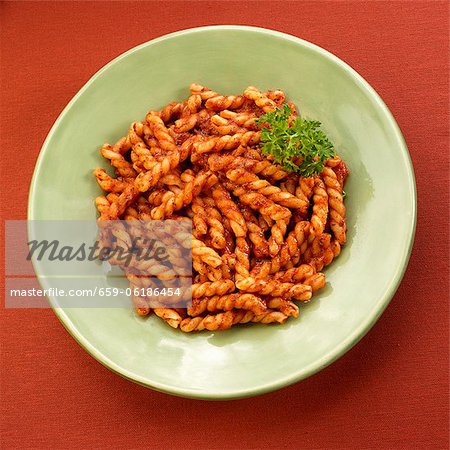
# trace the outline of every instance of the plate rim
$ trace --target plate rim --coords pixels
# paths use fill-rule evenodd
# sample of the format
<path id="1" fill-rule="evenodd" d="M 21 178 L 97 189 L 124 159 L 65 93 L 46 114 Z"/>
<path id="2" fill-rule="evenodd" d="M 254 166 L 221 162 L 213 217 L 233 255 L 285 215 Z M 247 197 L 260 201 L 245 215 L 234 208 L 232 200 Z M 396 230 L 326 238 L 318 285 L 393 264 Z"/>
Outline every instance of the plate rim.
<path id="1" fill-rule="evenodd" d="M 35 220 L 34 201 L 40 172 L 49 143 L 63 118 L 94 81 L 115 64 L 132 54 L 144 48 L 172 38 L 205 31 L 220 30 L 248 31 L 265 34 L 293 42 L 316 52 L 340 66 L 375 102 L 390 124 L 396 140 L 404 156 L 411 195 L 411 218 L 409 224 L 409 244 L 402 250 L 401 263 L 392 277 L 389 286 L 372 309 L 366 320 L 359 325 L 350 335 L 329 352 L 313 363 L 295 372 L 271 382 L 251 388 L 224 392 L 216 392 L 178 387 L 150 380 L 131 372 L 117 364 L 101 352 L 81 334 L 63 309 L 55 306 L 56 303 L 52 296 L 46 296 L 54 312 L 66 330 L 87 353 L 110 370 L 125 379 L 160 392 L 182 397 L 209 400 L 225 400 L 251 397 L 280 389 L 305 379 L 331 364 L 346 353 L 362 339 L 377 321 L 388 305 L 395 294 L 407 269 L 414 242 L 417 220 L 417 190 L 413 164 L 404 138 L 394 116 L 374 88 L 350 65 L 329 51 L 315 44 L 287 33 L 267 28 L 241 25 L 213 25 L 185 29 L 163 35 L 140 44 L 122 53 L 101 67 L 81 88 L 66 105 L 53 124 L 42 145 L 34 169 L 28 194 L 27 221 Z M 33 261 L 33 265 L 38 281 L 44 289 L 48 288 L 47 280 L 40 276 Z M 31 237 L 32 230 L 28 225 L 28 236 Z"/>

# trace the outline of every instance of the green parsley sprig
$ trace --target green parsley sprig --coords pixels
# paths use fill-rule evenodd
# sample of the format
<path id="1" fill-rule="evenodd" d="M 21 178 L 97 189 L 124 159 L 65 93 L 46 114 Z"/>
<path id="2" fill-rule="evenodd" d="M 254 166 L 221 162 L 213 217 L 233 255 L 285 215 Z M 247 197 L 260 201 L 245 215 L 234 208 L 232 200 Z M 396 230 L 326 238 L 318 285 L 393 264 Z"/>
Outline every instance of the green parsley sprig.
<path id="1" fill-rule="evenodd" d="M 258 125 L 263 125 L 261 132 L 262 153 L 268 155 L 272 155 L 275 162 L 283 166 L 286 171 L 291 172 L 297 172 L 306 178 L 322 171 L 326 160 L 333 157 L 335 153 L 333 144 L 329 140 L 325 133 L 319 129 L 321 123 L 317 121 L 304 119 L 300 117 L 295 118 L 290 125 L 289 118 L 292 112 L 290 107 L 285 104 L 282 108 L 278 108 L 262 116 L 256 121 Z"/>

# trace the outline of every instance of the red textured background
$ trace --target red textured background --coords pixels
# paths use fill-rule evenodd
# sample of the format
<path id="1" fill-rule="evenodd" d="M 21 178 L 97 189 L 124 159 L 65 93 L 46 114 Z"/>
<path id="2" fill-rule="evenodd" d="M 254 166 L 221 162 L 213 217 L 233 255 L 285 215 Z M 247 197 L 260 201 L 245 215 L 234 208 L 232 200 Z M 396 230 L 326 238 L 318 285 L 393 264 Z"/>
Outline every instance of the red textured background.
<path id="1" fill-rule="evenodd" d="M 448 448 L 448 370 L 449 366 L 448 331 L 449 256 L 448 237 L 449 125 L 448 104 L 448 2 L 431 1 L 391 2 L 370 1 L 350 2 L 229 2 L 161 2 L 4 2 L 0 4 L 1 32 L 1 192 L 4 219 L 25 218 L 28 187 L 41 144 L 60 111 L 95 71 L 116 56 L 135 45 L 167 33 L 189 27 L 214 24 L 246 24 L 272 28 L 296 35 L 328 49 L 357 69 L 383 97 L 402 129 L 411 154 L 417 179 L 419 209 L 416 240 L 408 271 L 395 297 L 381 319 L 360 343 L 336 363 L 301 383 L 257 398 L 226 402 L 207 402 L 177 398 L 155 392 L 121 379 L 88 356 L 63 328 L 51 310 L 1 310 L 1 397 L 2 448 L 217 448 Z"/>

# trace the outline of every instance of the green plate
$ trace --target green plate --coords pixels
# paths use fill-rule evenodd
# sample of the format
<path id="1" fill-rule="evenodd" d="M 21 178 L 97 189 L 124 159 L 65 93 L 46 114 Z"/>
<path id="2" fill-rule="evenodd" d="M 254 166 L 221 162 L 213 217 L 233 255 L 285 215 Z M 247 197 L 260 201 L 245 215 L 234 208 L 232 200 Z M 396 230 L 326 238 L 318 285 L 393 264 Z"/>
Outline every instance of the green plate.
<path id="1" fill-rule="evenodd" d="M 228 399 L 255 395 L 274 390 L 308 377 L 334 361 L 352 347 L 374 324 L 394 294 L 406 269 L 413 241 L 416 218 L 416 198 L 414 174 L 405 142 L 391 113 L 372 87 L 349 66 L 325 50 L 295 37 L 270 30 L 239 26 L 218 26 L 191 29 L 164 36 L 139 46 L 118 57 L 93 76 L 62 112 L 45 141 L 36 166 L 29 197 L 28 219 L 88 220 L 97 217 L 92 199 L 101 193 L 91 173 L 94 167 L 108 165 L 99 154 L 101 143 L 114 141 L 124 135 L 130 123 L 143 118 L 149 109 L 157 109 L 171 101 L 187 98 L 189 84 L 195 81 L 223 93 L 240 93 L 249 84 L 263 89 L 282 88 L 299 107 L 302 115 L 320 120 L 352 173 L 346 185 L 349 229 L 348 242 L 338 259 L 326 269 L 328 284 L 308 305 L 301 307 L 301 316 L 280 326 L 251 325 L 235 327 L 227 331 L 186 334 L 170 328 L 155 316 L 142 321 L 127 309 L 57 309 L 57 298 L 49 299 L 57 315 L 72 336 L 98 361 L 125 378 L 160 391 L 182 396 L 211 399 Z M 43 280 L 44 287 L 51 287 L 51 281 Z"/>

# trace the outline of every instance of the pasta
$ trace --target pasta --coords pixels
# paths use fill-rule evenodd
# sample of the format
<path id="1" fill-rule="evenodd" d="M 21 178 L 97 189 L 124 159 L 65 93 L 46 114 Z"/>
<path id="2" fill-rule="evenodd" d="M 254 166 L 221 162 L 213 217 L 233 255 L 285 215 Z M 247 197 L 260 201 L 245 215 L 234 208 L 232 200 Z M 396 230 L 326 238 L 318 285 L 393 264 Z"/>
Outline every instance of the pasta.
<path id="1" fill-rule="evenodd" d="M 344 162 L 335 154 L 327 158 L 318 172 L 305 175 L 291 170 L 261 148 L 265 138 L 262 122 L 266 114 L 287 106 L 286 118 L 291 125 L 298 116 L 295 105 L 286 102 L 285 94 L 280 90 L 262 92 L 250 85 L 241 95 L 223 95 L 196 83 L 190 85 L 190 96 L 182 102 L 173 102 L 158 111 L 150 111 L 142 122 L 132 123 L 126 135 L 113 145 L 105 144 L 99 152 L 113 167 L 115 177 L 110 176 L 103 168 L 95 168 L 94 175 L 104 194 L 95 199 L 100 221 L 126 220 L 137 225 L 126 230 L 119 227 L 110 235 L 100 232 L 101 238 L 115 247 L 130 248 L 133 238 L 140 235 L 139 221 L 168 219 L 192 221 L 192 236 L 175 231 L 163 242 L 180 244 L 192 250 L 192 305 L 186 308 L 151 307 L 149 300 L 141 291 L 133 293 L 132 300 L 138 315 L 147 316 L 152 312 L 172 327 L 187 332 L 206 330 L 223 330 L 239 324 L 259 322 L 263 324 L 283 323 L 290 317 L 299 317 L 298 302 L 309 302 L 315 292 L 325 287 L 326 279 L 322 270 L 337 257 L 346 241 L 346 212 L 343 189 L 348 172 Z M 137 275 L 137 269 L 141 268 L 170 284 L 173 270 L 164 264 L 133 259 L 128 268 L 114 260 L 125 272 L 131 287 L 149 287 L 156 281 Z M 182 254 L 175 249 L 171 249 L 171 260 L 182 264 Z M 296 156 L 295 167 L 300 167 L 303 158 Z"/>

